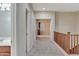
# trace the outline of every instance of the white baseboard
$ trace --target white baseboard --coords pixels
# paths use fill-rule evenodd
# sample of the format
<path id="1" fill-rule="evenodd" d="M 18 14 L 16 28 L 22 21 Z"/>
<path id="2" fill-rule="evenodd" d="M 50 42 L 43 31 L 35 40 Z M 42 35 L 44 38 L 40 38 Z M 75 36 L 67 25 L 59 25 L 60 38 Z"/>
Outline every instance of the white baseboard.
<path id="1" fill-rule="evenodd" d="M 38 35 L 35 37 L 50 37 L 50 35 Z"/>
<path id="2" fill-rule="evenodd" d="M 54 40 L 53 42 L 59 49 L 65 56 L 68 56 L 68 54 L 57 44 Z"/>

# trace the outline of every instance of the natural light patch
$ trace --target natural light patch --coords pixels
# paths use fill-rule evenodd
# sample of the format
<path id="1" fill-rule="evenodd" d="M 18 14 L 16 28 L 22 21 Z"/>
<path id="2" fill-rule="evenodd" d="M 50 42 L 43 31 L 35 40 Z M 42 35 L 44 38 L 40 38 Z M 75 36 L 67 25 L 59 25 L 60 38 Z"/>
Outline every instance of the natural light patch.
<path id="1" fill-rule="evenodd" d="M 9 3 L 0 3 L 0 10 L 3 11 L 10 11 L 11 9 L 11 4 Z"/>

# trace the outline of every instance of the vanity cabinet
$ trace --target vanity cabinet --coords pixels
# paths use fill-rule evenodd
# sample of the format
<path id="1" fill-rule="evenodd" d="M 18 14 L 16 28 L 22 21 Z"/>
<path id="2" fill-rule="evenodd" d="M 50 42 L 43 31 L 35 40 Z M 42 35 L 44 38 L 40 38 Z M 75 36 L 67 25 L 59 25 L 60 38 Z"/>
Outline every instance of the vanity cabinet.
<path id="1" fill-rule="evenodd" d="M 11 54 L 11 47 L 9 46 L 0 46 L 0 56 L 10 56 Z"/>

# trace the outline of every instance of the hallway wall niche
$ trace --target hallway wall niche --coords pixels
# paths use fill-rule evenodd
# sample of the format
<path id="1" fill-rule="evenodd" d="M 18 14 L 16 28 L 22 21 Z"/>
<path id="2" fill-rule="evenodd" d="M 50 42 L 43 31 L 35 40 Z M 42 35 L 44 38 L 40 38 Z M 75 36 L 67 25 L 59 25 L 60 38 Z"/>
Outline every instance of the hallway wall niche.
<path id="1" fill-rule="evenodd" d="M 43 11 L 36 11 L 34 12 L 35 18 L 35 19 L 39 19 L 44 20 L 46 19 L 50 20 L 50 35 L 49 36 L 51 41 L 53 41 L 54 37 L 55 25 L 55 12 Z"/>
<path id="2" fill-rule="evenodd" d="M 43 20 L 45 19 L 37 19 L 36 21 L 36 25 L 37 31 L 36 29 L 37 35 L 50 35 L 50 20 L 48 19 Z"/>

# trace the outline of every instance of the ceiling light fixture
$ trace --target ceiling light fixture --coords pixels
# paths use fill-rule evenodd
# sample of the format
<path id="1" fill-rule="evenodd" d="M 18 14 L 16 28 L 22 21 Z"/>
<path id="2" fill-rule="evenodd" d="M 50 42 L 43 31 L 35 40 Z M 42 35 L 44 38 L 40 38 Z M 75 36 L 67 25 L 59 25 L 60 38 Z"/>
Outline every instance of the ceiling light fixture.
<path id="1" fill-rule="evenodd" d="M 43 8 L 44 11 L 46 8 Z"/>

